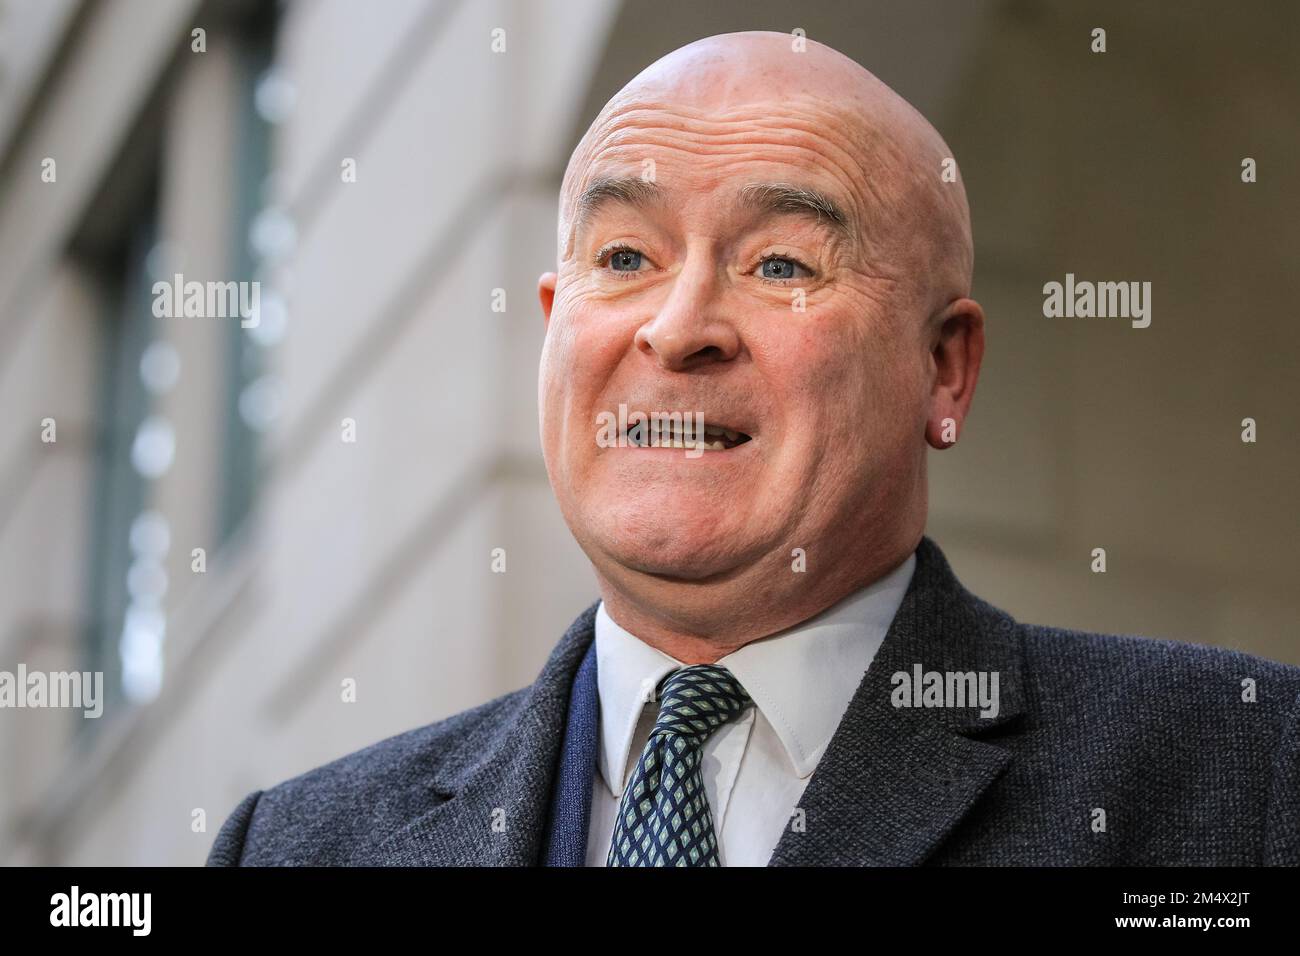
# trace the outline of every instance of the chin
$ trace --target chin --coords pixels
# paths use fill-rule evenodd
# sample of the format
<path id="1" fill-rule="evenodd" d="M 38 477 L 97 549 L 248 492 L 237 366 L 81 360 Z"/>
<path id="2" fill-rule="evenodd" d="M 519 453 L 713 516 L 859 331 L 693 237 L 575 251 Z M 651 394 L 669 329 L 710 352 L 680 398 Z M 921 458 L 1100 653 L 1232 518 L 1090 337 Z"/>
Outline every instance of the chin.
<path id="1" fill-rule="evenodd" d="M 702 580 L 729 572 L 753 560 L 748 551 L 761 551 L 741 547 L 735 534 L 702 521 L 697 526 L 681 525 L 673 527 L 615 518 L 604 522 L 595 531 L 594 539 L 599 550 L 619 566 L 648 574 L 691 580 Z"/>

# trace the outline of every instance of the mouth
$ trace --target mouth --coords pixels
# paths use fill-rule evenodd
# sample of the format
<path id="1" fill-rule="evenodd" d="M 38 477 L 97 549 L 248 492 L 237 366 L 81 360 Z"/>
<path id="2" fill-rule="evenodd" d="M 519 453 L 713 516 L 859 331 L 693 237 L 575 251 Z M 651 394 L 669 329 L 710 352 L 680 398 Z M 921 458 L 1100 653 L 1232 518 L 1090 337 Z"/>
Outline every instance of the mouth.
<path id="1" fill-rule="evenodd" d="M 701 436 L 694 421 L 666 421 L 653 428 L 645 423 L 627 429 L 621 436 L 629 447 L 651 448 L 694 449 L 709 452 L 728 451 L 752 440 L 752 435 L 726 425 L 705 423 Z"/>

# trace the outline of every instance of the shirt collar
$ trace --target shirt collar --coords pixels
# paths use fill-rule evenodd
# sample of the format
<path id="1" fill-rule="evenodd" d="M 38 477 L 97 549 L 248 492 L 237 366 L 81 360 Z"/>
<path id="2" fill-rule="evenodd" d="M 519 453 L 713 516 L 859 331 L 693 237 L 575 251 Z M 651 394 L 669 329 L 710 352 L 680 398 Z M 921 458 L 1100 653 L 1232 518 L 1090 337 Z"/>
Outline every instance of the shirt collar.
<path id="1" fill-rule="evenodd" d="M 751 642 L 716 662 L 729 669 L 753 699 L 756 707 L 777 734 L 797 776 L 804 778 L 813 772 L 885 636 L 910 583 L 916 560 L 913 553 L 895 570 L 810 619 L 777 634 Z M 629 753 L 643 709 L 664 677 L 685 665 L 632 635 L 610 617 L 602 600 L 596 614 L 595 631 L 601 734 L 600 768 L 610 792 L 620 795 L 628 773 Z"/>

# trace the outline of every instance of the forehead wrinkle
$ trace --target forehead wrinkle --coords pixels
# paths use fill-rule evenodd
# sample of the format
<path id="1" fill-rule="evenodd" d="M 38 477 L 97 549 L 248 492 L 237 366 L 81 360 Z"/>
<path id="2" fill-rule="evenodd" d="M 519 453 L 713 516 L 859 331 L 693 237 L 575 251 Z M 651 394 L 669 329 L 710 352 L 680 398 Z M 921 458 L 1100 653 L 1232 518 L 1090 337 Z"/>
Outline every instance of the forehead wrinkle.
<path id="1" fill-rule="evenodd" d="M 824 134 L 825 129 L 851 130 L 858 119 L 841 111 L 800 105 L 800 112 L 818 114 L 810 117 L 789 109 L 777 116 L 770 110 L 763 112 L 732 110 L 732 115 L 724 118 L 693 116 L 679 108 L 643 108 L 618 112 L 601 118 L 589 132 L 581 150 L 583 160 L 589 164 L 607 153 L 644 148 L 663 148 L 698 154 L 733 152 L 756 146 L 790 148 L 813 154 L 834 165 L 843 176 L 854 166 L 863 171 L 858 152 L 874 152 L 870 136 L 845 134 L 842 142 Z"/>
<path id="2" fill-rule="evenodd" d="M 860 225 L 879 220 L 881 209 L 896 197 L 897 189 L 882 181 L 895 176 L 899 157 L 885 130 L 873 129 L 855 112 L 806 100 L 779 116 L 757 111 L 751 106 L 736 107 L 723 112 L 643 100 L 622 103 L 606 112 L 589 130 L 584 147 L 574 153 L 580 166 L 595 163 L 597 159 L 626 156 L 635 160 L 637 149 L 664 149 L 723 163 L 733 156 L 750 156 L 756 146 L 770 146 L 792 151 L 787 157 L 772 157 L 772 161 L 830 175 L 844 187 L 853 206 L 866 216 Z M 842 141 L 826 136 L 826 128 L 843 130 Z"/>

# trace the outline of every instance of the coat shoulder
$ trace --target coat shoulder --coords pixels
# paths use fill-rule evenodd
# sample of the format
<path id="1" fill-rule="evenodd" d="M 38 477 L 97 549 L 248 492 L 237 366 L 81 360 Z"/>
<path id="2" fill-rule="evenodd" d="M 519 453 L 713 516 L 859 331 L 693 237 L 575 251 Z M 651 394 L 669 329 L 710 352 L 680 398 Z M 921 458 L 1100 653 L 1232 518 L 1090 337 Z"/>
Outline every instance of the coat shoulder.
<path id="1" fill-rule="evenodd" d="M 1254 748 L 1267 749 L 1300 711 L 1300 668 L 1233 649 L 1130 634 L 1114 635 L 1020 623 L 1016 628 L 1024 649 L 1029 694 L 1040 704 L 1040 713 L 1081 716 L 1095 726 L 1118 719 L 1148 730 L 1163 726 L 1186 737 L 1200 735 L 1218 740 L 1241 736 Z"/>
<path id="2" fill-rule="evenodd" d="M 1281 689 L 1300 690 L 1300 667 L 1272 660 L 1235 649 L 1199 644 L 1185 641 L 1128 634 L 1108 634 L 1040 625 L 1019 623 L 1017 627 L 1028 655 L 1040 663 L 1053 663 L 1091 670 L 1104 669 L 1118 687 L 1157 674 L 1165 681 L 1252 679 L 1257 685 L 1266 680 Z"/>
<path id="3" fill-rule="evenodd" d="M 1097 865 L 1251 865 L 1300 863 L 1300 668 L 1233 649 L 1130 634 L 1108 634 L 1023 623 L 975 599 L 980 640 L 1011 648 L 1021 712 L 1019 725 L 988 734 L 986 741 L 1010 751 L 1014 759 L 983 807 L 965 824 L 969 844 L 951 849 L 949 862 L 1062 863 Z M 1099 810 L 1107 814 L 1104 830 L 1095 830 Z"/>
<path id="4" fill-rule="evenodd" d="M 478 756 L 491 751 L 525 698 L 529 688 L 522 688 L 441 720 L 384 739 L 246 797 L 230 815 L 207 858 L 210 865 L 344 865 L 360 849 L 383 840 L 390 832 L 439 803 L 461 778 L 473 770 Z"/>

